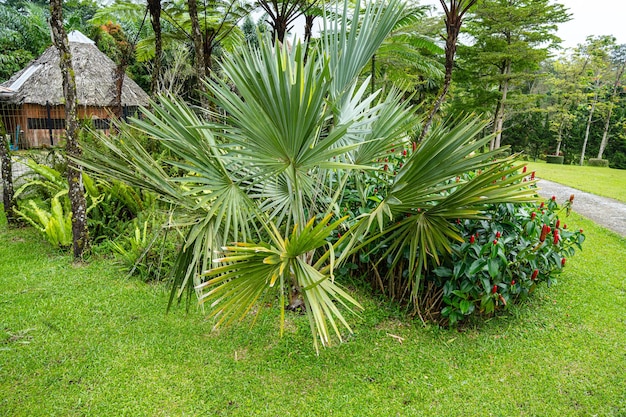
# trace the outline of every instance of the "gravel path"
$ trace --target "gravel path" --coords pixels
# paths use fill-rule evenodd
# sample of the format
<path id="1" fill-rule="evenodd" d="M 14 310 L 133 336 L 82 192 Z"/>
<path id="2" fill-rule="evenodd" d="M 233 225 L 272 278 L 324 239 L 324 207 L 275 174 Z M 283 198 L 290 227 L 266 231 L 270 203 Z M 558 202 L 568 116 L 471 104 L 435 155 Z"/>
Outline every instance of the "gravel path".
<path id="1" fill-rule="evenodd" d="M 552 196 L 556 196 L 559 203 L 568 199 L 571 194 L 575 195 L 573 210 L 602 226 L 619 234 L 626 237 L 626 204 L 613 199 L 599 196 L 572 188 L 564 185 L 542 179 L 538 181 L 538 194 L 543 197 L 548 198 Z"/>

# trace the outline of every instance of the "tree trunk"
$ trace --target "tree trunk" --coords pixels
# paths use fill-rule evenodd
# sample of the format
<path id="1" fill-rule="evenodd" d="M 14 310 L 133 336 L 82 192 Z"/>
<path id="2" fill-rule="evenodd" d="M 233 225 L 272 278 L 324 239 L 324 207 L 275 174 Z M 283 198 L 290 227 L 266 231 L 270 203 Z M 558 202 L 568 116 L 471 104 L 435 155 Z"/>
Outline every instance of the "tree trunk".
<path id="1" fill-rule="evenodd" d="M 614 82 L 612 94 L 611 94 L 607 117 L 605 123 L 602 140 L 600 146 L 597 159 L 602 159 L 605 150 L 608 143 L 609 136 L 608 135 L 612 113 L 614 105 L 614 101 L 626 64 L 626 60 L 620 67 L 616 76 L 615 82 Z"/>
<path id="2" fill-rule="evenodd" d="M 557 145 L 555 153 L 557 156 L 560 154 L 560 150 L 562 142 L 562 133 L 564 125 L 562 122 L 559 127 L 559 129 L 557 139 Z"/>
<path id="3" fill-rule="evenodd" d="M 80 258 L 89 245 L 86 212 L 86 202 L 83 190 L 81 174 L 81 167 L 71 158 L 79 158 L 82 152 L 78 142 L 78 127 L 76 93 L 75 73 L 73 69 L 68 39 L 63 25 L 62 8 L 62 0 L 51 0 L 51 15 L 50 19 L 53 41 L 60 55 L 60 66 L 62 75 L 65 105 L 66 135 L 66 154 L 68 158 L 67 176 L 69 187 L 68 195 L 70 200 L 72 212 L 73 254 L 76 259 Z"/>
<path id="4" fill-rule="evenodd" d="M 314 22 L 316 15 L 305 14 L 304 37 L 305 51 L 305 55 L 304 60 L 307 61 L 310 43 L 312 38 L 312 30 Z"/>
<path id="5" fill-rule="evenodd" d="M 501 141 L 503 125 L 505 117 L 505 108 L 508 91 L 508 87 L 509 81 L 508 77 L 510 73 L 511 67 L 511 61 L 506 61 L 502 74 L 505 76 L 501 83 L 501 88 L 502 96 L 499 101 L 499 105 L 497 107 L 495 116 L 494 121 L 494 132 L 495 136 L 492 142 L 491 150 L 498 149 L 501 145 Z"/>
<path id="6" fill-rule="evenodd" d="M 439 110 L 449 90 L 451 82 L 458 37 L 463 22 L 462 18 L 469 8 L 475 4 L 477 0 L 469 0 L 465 5 L 463 0 L 450 0 L 449 7 L 444 0 L 439 0 L 444 9 L 446 30 L 445 61 L 445 73 L 443 85 L 427 117 L 419 137 L 418 142 L 422 141 L 428 133 L 435 115 Z"/>
<path id="7" fill-rule="evenodd" d="M 599 76 L 596 80 L 596 85 L 594 97 L 591 108 L 589 113 L 583 145 L 579 164 L 582 166 L 584 165 L 584 159 L 588 140 L 590 131 L 590 127 L 592 122 L 593 113 L 594 113 L 597 102 L 598 95 L 599 81 Z"/>
<path id="8" fill-rule="evenodd" d="M 153 94 L 158 92 L 158 89 L 161 71 L 162 53 L 162 34 L 160 21 L 161 9 L 161 4 L 160 0 L 147 0 L 149 12 L 150 12 L 151 23 L 155 36 L 155 50 L 154 65 L 151 80 L 151 91 Z"/>
<path id="9" fill-rule="evenodd" d="M 204 51 L 203 46 L 202 35 L 199 24 L 196 0 L 188 0 L 187 3 L 192 26 L 192 30 L 191 34 L 194 46 L 196 75 L 197 77 L 197 87 L 199 92 L 201 105 L 203 108 L 207 108 L 207 100 L 205 92 L 204 81 L 206 77 Z"/>
<path id="10" fill-rule="evenodd" d="M 287 32 L 287 18 L 282 16 L 283 15 L 279 15 L 273 24 L 274 34 L 278 41 L 282 44 L 284 43 L 284 39 Z"/>
<path id="11" fill-rule="evenodd" d="M 212 55 L 214 47 L 214 43 L 216 34 L 213 30 L 206 29 L 203 39 L 203 50 L 205 71 L 205 75 L 210 78 L 212 76 L 211 71 L 212 73 Z"/>
<path id="12" fill-rule="evenodd" d="M 12 167 L 10 151 L 8 144 L 3 134 L 0 138 L 1 141 L 0 146 L 1 172 L 3 189 L 3 202 L 5 215 L 7 219 L 8 224 L 12 224 L 16 223 L 16 219 L 13 210 L 15 206 L 12 173 Z"/>
<path id="13" fill-rule="evenodd" d="M 125 71 L 128 65 L 128 61 L 126 56 L 122 56 L 121 61 L 116 67 L 115 74 L 115 96 L 113 106 L 113 114 L 119 119 L 121 119 L 123 115 L 123 109 L 122 96 L 123 86 L 125 75 Z"/>

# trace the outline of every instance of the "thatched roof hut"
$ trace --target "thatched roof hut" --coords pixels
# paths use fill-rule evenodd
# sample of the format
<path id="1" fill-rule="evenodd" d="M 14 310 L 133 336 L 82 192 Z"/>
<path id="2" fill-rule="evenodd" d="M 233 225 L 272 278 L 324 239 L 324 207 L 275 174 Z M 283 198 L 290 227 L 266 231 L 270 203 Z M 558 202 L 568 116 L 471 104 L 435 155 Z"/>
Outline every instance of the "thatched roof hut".
<path id="1" fill-rule="evenodd" d="M 55 46 L 51 46 L 39 57 L 0 86 L 0 112 L 8 131 L 14 133 L 16 138 L 21 135 L 22 146 L 39 147 L 57 143 L 63 132 L 64 122 L 62 77 L 59 65 L 59 54 Z M 78 31 L 73 31 L 68 36 L 76 80 L 79 117 L 94 120 L 94 127 L 108 129 L 108 120 L 115 104 L 116 64 L 96 47 L 94 42 Z M 125 75 L 122 92 L 122 106 L 134 108 L 148 104 L 148 95 L 131 79 Z"/>

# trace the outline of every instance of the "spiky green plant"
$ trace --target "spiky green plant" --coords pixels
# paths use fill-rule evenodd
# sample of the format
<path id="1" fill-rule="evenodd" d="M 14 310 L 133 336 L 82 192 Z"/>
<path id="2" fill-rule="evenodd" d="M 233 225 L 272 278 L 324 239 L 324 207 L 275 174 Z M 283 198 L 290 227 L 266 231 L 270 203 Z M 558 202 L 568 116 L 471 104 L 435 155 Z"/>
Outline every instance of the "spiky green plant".
<path id="1" fill-rule="evenodd" d="M 478 216 L 483 204 L 528 199 L 533 193 L 514 182 L 500 180 L 511 161 L 492 162 L 493 154 L 471 154 L 480 149 L 485 140 L 475 140 L 483 125 L 470 119 L 458 120 L 458 127 L 433 133 L 394 176 L 380 162 L 389 150 L 405 142 L 418 119 L 397 92 L 367 94 L 367 84 L 359 84 L 357 76 L 402 15 L 402 2 L 391 0 L 387 4 L 367 3 L 364 12 L 351 19 L 345 12 L 329 25 L 318 48 L 305 59 L 302 46 L 275 45 L 265 38 L 257 48 L 226 56 L 221 69 L 228 81 L 211 81 L 207 84 L 216 106 L 227 115 L 211 114 L 212 124 L 201 120 L 183 101 L 163 96 L 130 125 L 121 125 L 119 138 L 100 136 L 109 153 L 86 149 L 83 164 L 87 169 L 151 191 L 176 208 L 170 225 L 186 229 L 186 239 L 174 268 L 174 283 L 171 300 L 197 291 L 201 300 L 210 300 L 219 324 L 246 317 L 261 296 L 273 293 L 280 301 L 280 309 L 286 309 L 285 297 L 301 298 L 314 335 L 325 345 L 331 344 L 331 330 L 341 338 L 340 325 L 350 332 L 349 324 L 336 304 L 359 306 L 333 279 L 333 270 L 366 242 L 393 242 L 393 251 L 413 249 L 411 272 L 416 278 L 429 257 L 449 248 L 448 239 L 458 237 L 446 223 L 449 218 Z M 363 181 L 369 177 L 383 177 L 389 184 L 389 194 L 369 216 L 347 222 L 338 211 L 348 183 Z M 134 135 L 138 131 L 161 143 L 173 157 L 160 161 L 149 154 Z M 488 168 L 480 179 L 450 187 L 441 184 L 451 177 L 479 166 Z M 388 221 L 404 211 L 420 208 L 423 212 L 411 222 Z M 327 243 L 337 229 L 345 235 L 333 244 Z"/>

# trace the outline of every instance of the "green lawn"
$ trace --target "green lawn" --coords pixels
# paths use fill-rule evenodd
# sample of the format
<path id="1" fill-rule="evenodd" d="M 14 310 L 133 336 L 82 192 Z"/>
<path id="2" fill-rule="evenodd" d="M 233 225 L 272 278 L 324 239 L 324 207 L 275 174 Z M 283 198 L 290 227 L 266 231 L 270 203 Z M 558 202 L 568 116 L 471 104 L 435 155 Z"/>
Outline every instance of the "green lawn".
<path id="1" fill-rule="evenodd" d="M 622 170 L 607 168 L 572 165 L 547 164 L 544 162 L 528 162 L 528 171 L 536 171 L 537 177 L 556 182 L 584 191 L 626 202 L 626 170 Z"/>
<path id="2" fill-rule="evenodd" d="M 530 301 L 482 324 L 465 327 L 462 331 L 441 329 L 406 320 L 393 307 L 356 291 L 355 296 L 367 307 L 361 318 L 350 317 L 356 332 L 344 345 L 328 348 L 315 355 L 304 316 L 289 316 L 286 334 L 281 340 L 277 333 L 277 313 L 268 307 L 253 330 L 245 325 L 212 333 L 211 323 L 195 308 L 164 314 L 167 292 L 162 285 L 149 285 L 127 278 L 106 259 L 95 259 L 84 265 L 72 266 L 69 257 L 50 248 L 30 229 L 7 231 L 0 227 L 0 416 L 424 416 L 626 416 L 626 273 L 623 262 L 626 241 L 577 216 L 567 221 L 570 227 L 584 227 L 588 238 L 584 251 L 568 261 L 566 271 L 552 289 L 542 287 Z"/>

